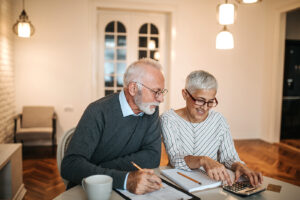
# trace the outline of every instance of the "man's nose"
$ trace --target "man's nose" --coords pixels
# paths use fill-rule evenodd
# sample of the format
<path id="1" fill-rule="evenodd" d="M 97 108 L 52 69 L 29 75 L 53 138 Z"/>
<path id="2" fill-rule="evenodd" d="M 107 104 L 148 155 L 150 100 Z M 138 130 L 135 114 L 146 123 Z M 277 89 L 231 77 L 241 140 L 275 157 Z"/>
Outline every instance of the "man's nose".
<path id="1" fill-rule="evenodd" d="M 159 94 L 157 98 L 156 98 L 159 103 L 162 103 L 164 100 L 164 96 L 165 95 L 161 94 L 160 95 Z"/>

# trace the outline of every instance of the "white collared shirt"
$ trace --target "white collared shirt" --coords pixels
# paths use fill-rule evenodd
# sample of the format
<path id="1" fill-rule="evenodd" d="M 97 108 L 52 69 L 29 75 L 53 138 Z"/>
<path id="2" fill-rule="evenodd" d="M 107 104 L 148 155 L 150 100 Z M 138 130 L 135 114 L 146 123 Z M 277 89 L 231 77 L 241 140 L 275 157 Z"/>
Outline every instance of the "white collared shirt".
<path id="1" fill-rule="evenodd" d="M 119 95 L 119 99 L 122 112 L 123 116 L 124 117 L 131 116 L 129 115 L 138 116 L 143 116 L 144 114 L 144 112 L 140 112 L 139 114 L 135 114 L 128 103 L 125 96 L 124 90 L 122 90 Z"/>

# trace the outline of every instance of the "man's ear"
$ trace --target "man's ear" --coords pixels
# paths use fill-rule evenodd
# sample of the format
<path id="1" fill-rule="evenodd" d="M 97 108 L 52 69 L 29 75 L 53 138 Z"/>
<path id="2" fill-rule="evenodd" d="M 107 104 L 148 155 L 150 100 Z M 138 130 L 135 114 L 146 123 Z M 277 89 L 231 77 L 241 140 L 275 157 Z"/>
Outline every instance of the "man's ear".
<path id="1" fill-rule="evenodd" d="M 182 89 L 182 95 L 184 99 L 185 101 L 187 97 L 187 94 L 185 90 L 186 89 Z"/>
<path id="2" fill-rule="evenodd" d="M 135 96 L 138 90 L 137 85 L 136 83 L 132 82 L 130 82 L 128 86 L 128 90 L 130 95 L 133 96 Z"/>

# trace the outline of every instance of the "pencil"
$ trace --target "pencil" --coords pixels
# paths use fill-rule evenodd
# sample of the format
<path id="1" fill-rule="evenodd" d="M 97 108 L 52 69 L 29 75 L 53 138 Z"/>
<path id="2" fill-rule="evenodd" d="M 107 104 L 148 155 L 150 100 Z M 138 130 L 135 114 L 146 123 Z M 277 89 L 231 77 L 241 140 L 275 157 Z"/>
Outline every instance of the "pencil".
<path id="1" fill-rule="evenodd" d="M 202 185 L 202 183 L 188 176 L 181 173 L 182 172 L 177 172 L 178 174 L 192 181 L 201 185 Z"/>
<path id="2" fill-rule="evenodd" d="M 131 162 L 133 165 L 134 166 L 139 170 L 142 170 L 142 168 L 138 166 L 138 165 L 133 162 Z"/>
<path id="3" fill-rule="evenodd" d="M 131 162 L 133 166 L 134 166 L 139 170 L 144 170 L 142 168 L 132 161 Z M 162 183 L 161 182 L 160 186 L 163 187 Z"/>

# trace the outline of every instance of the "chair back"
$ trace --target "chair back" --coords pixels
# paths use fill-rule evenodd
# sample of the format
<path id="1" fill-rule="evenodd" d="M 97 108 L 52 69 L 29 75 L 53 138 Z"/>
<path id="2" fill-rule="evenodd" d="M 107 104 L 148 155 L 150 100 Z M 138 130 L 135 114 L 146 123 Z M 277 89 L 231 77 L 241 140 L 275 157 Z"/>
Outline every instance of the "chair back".
<path id="1" fill-rule="evenodd" d="M 54 107 L 50 106 L 25 106 L 23 107 L 22 116 L 22 122 L 21 127 L 24 128 L 43 127 L 52 127 L 52 120 L 54 112 Z"/>
<path id="2" fill-rule="evenodd" d="M 166 153 L 166 149 L 163 140 L 161 143 L 161 155 L 160 166 L 168 166 L 170 164 L 167 152 Z"/>
<path id="3" fill-rule="evenodd" d="M 59 173 L 61 173 L 61 165 L 62 159 L 63 159 L 68 146 L 71 139 L 74 133 L 75 129 L 76 128 L 72 128 L 66 132 L 63 136 L 57 147 L 57 154 L 56 159 L 57 157 L 57 162 Z M 63 179 L 65 186 L 67 186 L 68 182 L 67 180 Z"/>

